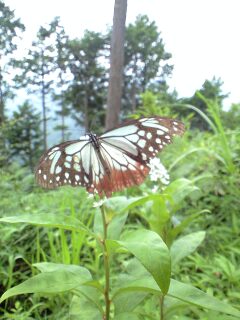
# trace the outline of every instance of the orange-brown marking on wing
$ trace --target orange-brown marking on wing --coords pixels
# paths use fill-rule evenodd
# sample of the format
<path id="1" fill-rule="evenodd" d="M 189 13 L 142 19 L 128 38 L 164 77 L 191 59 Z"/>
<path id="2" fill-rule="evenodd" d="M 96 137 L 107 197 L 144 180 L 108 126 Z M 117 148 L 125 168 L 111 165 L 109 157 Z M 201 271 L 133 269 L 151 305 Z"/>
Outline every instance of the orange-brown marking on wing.
<path id="1" fill-rule="evenodd" d="M 112 194 L 112 192 L 119 191 L 123 190 L 124 188 L 136 185 L 140 185 L 145 179 L 149 172 L 149 167 L 140 163 L 136 163 L 136 170 L 132 170 L 128 169 L 124 171 L 120 170 L 113 169 L 111 170 L 109 175 L 104 175 L 104 177 L 98 182 L 100 183 L 95 183 L 93 187 L 88 188 L 88 192 L 93 193 L 98 193 L 100 197 L 104 197 L 105 196 L 110 197 Z"/>

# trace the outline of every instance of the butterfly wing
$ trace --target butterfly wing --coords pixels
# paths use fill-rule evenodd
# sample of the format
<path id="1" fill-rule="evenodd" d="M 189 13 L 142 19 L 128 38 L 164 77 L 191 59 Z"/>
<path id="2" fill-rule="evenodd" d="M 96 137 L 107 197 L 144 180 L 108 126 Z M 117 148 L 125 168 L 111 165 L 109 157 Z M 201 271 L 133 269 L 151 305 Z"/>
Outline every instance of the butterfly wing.
<path id="1" fill-rule="evenodd" d="M 177 135 L 181 136 L 184 132 L 184 127 L 183 123 L 177 120 L 163 117 L 151 117 L 149 118 L 143 118 L 136 120 L 131 120 L 122 125 L 115 129 L 110 130 L 103 134 L 100 138 L 103 141 L 116 147 L 125 152 L 131 156 L 135 158 L 141 159 L 146 162 L 149 162 L 149 160 L 157 155 L 164 147 L 172 142 L 172 138 Z"/>
<path id="2" fill-rule="evenodd" d="M 88 137 L 83 137 L 79 140 L 68 141 L 55 146 L 46 151 L 40 159 L 39 163 L 36 169 L 35 174 L 36 180 L 38 184 L 45 188 L 52 189 L 64 185 L 78 186 L 79 185 L 88 186 L 89 181 L 88 176 L 90 173 L 90 167 L 89 169 L 91 150 L 91 144 Z"/>
<path id="3" fill-rule="evenodd" d="M 109 197 L 115 191 L 119 191 L 129 186 L 141 184 L 150 170 L 148 164 L 151 158 L 155 157 L 164 147 L 171 142 L 174 135 L 182 135 L 184 131 L 184 127 L 182 123 L 176 120 L 160 117 L 152 117 L 135 120 L 131 120 L 112 130 L 106 132 L 98 138 L 96 137 L 97 145 L 93 143 L 89 135 L 81 137 L 79 140 L 69 141 L 55 146 L 49 149 L 41 158 L 35 174 L 38 184 L 46 188 L 52 189 L 63 185 L 80 186 L 84 186 L 89 193 L 98 193 L 101 197 L 105 195 Z"/>
<path id="4" fill-rule="evenodd" d="M 179 121 L 162 117 L 153 117 L 151 118 L 144 118 L 137 120 L 131 120 L 127 122 L 115 129 L 108 131 L 99 137 L 100 148 L 101 154 L 110 171 L 109 176 L 110 174 L 111 180 L 106 175 L 102 181 L 103 189 L 107 195 L 111 195 L 111 192 L 118 191 L 130 186 L 141 184 L 149 172 L 149 166 L 148 166 L 150 159 L 155 157 L 166 145 L 172 142 L 172 137 L 175 135 L 182 135 L 184 132 L 184 125 Z M 97 185 L 95 189 L 99 189 Z"/>

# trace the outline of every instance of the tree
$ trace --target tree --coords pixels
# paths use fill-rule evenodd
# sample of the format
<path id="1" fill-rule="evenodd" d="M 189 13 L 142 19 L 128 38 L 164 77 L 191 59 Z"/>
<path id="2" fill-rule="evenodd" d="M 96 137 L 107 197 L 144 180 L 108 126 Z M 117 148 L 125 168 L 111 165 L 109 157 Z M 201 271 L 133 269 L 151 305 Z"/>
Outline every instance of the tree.
<path id="1" fill-rule="evenodd" d="M 25 30 L 24 26 L 19 19 L 15 18 L 14 12 L 0 0 L 0 155 L 0 166 L 6 163 L 8 156 L 5 135 L 6 130 L 9 124 L 7 121 L 5 112 L 7 99 L 12 98 L 14 93 L 11 91 L 10 78 L 10 70 L 9 72 L 10 65 L 9 61 L 13 52 L 17 49 L 16 39 L 19 37 L 21 32 Z"/>
<path id="2" fill-rule="evenodd" d="M 1 62 L 0 67 L 0 126 L 4 122 L 5 116 L 5 102 L 7 98 L 12 96 L 11 94 L 10 87 L 7 82 L 5 78 L 8 74 L 9 63 L 8 59 L 15 50 L 16 50 L 17 46 L 15 41 L 19 36 L 20 32 L 24 31 L 25 29 L 24 25 L 21 23 L 20 19 L 15 18 L 14 12 L 0 0 L 0 58 Z"/>
<path id="3" fill-rule="evenodd" d="M 18 158 L 25 165 L 29 166 L 33 170 L 35 166 L 36 162 L 40 155 L 42 151 L 42 133 L 40 129 L 41 124 L 41 120 L 40 113 L 36 112 L 31 104 L 27 100 L 21 105 L 19 106 L 17 111 L 14 111 L 12 118 L 11 117 L 12 126 L 11 130 L 8 130 L 7 137 L 8 142 L 10 146 L 10 158 L 14 159 Z"/>
<path id="4" fill-rule="evenodd" d="M 220 107 L 221 109 L 223 104 L 223 100 L 229 95 L 227 94 L 223 94 L 222 89 L 223 81 L 219 78 L 213 77 L 213 79 L 211 80 L 206 80 L 203 84 L 200 90 L 197 90 L 191 98 L 189 98 L 181 99 L 181 102 L 185 104 L 189 104 L 194 106 L 204 113 L 208 113 L 208 108 L 204 100 L 203 100 L 199 97 L 198 92 L 207 99 L 216 101 Z M 194 112 L 194 116 L 192 119 L 191 125 L 193 128 L 197 128 L 201 130 L 209 130 L 209 126 L 205 120 L 198 114 Z M 187 116 L 190 112 L 192 112 L 187 109 L 185 111 L 182 107 L 182 114 Z"/>
<path id="5" fill-rule="evenodd" d="M 150 20 L 146 15 L 139 15 L 134 24 L 130 24 L 126 29 L 125 56 L 125 63 L 124 72 L 125 76 L 124 89 L 124 109 L 129 111 L 129 107 L 134 113 L 139 103 L 140 95 L 145 91 L 152 88 L 151 86 L 155 85 L 155 89 L 160 87 L 166 82 L 166 78 L 171 74 L 173 67 L 167 62 L 171 58 L 171 54 L 165 51 L 164 44 L 155 22 Z"/>
<path id="6" fill-rule="evenodd" d="M 240 128 L 240 103 L 234 103 L 229 107 L 231 108 L 227 111 L 222 110 L 221 113 L 221 114 L 225 128 L 232 129 L 230 130 L 235 130 Z"/>
<path id="7" fill-rule="evenodd" d="M 118 124 L 119 120 L 119 116 L 121 108 L 123 77 L 124 53 L 125 24 L 126 19 L 127 5 L 127 0 L 115 0 L 114 16 L 113 21 L 113 26 L 111 40 L 110 72 L 109 83 L 107 104 L 106 123 L 106 129 L 110 129 Z"/>
<path id="8" fill-rule="evenodd" d="M 68 78 L 67 65 L 68 56 L 67 45 L 69 39 L 65 32 L 64 27 L 61 25 L 59 17 L 55 17 L 53 21 L 49 24 L 54 35 L 54 47 L 56 52 L 55 56 L 56 62 L 56 79 L 55 83 L 56 87 L 53 95 L 53 99 L 57 102 L 61 109 L 56 111 L 56 115 L 61 118 L 61 123 L 54 129 L 61 130 L 61 140 L 64 141 L 66 140 L 66 132 L 67 128 L 66 124 L 65 119 L 70 113 L 70 109 L 64 98 L 64 96 L 70 81 Z"/>
<path id="9" fill-rule="evenodd" d="M 53 48 L 51 37 L 54 32 L 54 30 L 50 24 L 49 28 L 41 27 L 38 32 L 36 41 L 32 41 L 32 46 L 29 50 L 25 58 L 16 62 L 15 61 L 15 66 L 19 68 L 21 73 L 16 76 L 15 80 L 19 87 L 28 87 L 29 92 L 33 93 L 38 92 L 41 94 L 42 114 L 43 130 L 43 136 L 44 150 L 48 149 L 47 148 L 47 113 L 46 98 L 52 90 L 53 78 L 54 71 L 56 70 L 55 58 L 54 46 Z"/>
<path id="10" fill-rule="evenodd" d="M 104 104 L 106 93 L 106 69 L 101 60 L 104 56 L 104 51 L 106 40 L 102 34 L 90 31 L 86 31 L 82 39 L 77 39 L 69 40 L 67 44 L 68 56 L 68 67 L 72 75 L 72 80 L 65 95 L 65 101 L 73 107 L 73 117 L 79 125 L 84 125 L 86 131 L 88 131 L 91 123 L 91 129 L 98 129 L 104 123 Z M 97 112 L 98 118 L 96 116 Z M 99 123 L 96 122 L 97 119 Z"/>

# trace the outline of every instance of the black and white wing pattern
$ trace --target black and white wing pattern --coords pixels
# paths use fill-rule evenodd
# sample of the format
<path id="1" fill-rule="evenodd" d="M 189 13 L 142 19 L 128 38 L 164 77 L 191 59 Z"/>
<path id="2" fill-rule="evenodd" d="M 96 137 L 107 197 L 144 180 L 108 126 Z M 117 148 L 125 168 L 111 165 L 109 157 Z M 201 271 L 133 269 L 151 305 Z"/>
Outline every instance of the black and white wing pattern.
<path id="1" fill-rule="evenodd" d="M 98 137 L 91 133 L 84 136 L 78 140 L 70 141 L 57 145 L 48 150 L 41 158 L 38 166 L 36 170 L 36 179 L 39 184 L 46 188 L 55 188 L 63 185 L 80 186 L 84 186 L 89 193 L 97 193 L 101 197 L 105 196 L 109 197 L 115 191 L 119 191 L 127 187 L 142 184 L 149 171 L 149 161 L 157 155 L 166 145 L 171 143 L 174 135 L 182 135 L 184 132 L 184 125 L 177 120 L 161 117 L 149 117 L 136 120 L 131 120 L 109 131 Z"/>

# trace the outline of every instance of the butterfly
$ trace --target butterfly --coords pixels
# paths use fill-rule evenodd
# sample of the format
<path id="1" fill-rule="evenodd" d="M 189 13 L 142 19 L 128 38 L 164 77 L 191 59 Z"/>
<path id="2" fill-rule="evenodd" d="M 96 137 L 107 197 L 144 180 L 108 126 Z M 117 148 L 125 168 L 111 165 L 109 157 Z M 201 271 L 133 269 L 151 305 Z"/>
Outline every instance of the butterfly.
<path id="1" fill-rule="evenodd" d="M 65 185 L 78 186 L 84 186 L 89 193 L 97 194 L 101 197 L 105 196 L 110 197 L 114 191 L 119 191 L 127 187 L 141 184 L 149 173 L 149 162 L 153 158 L 167 145 L 171 143 L 173 136 L 177 135 L 181 136 L 184 132 L 184 124 L 178 120 L 157 116 L 152 117 L 144 117 L 137 120 L 130 120 L 113 129 L 107 131 L 103 134 L 99 136 L 93 133 L 88 133 L 77 140 L 68 141 L 54 146 L 45 152 L 42 156 L 36 169 L 35 175 L 37 183 L 45 188 L 52 189 Z"/>

